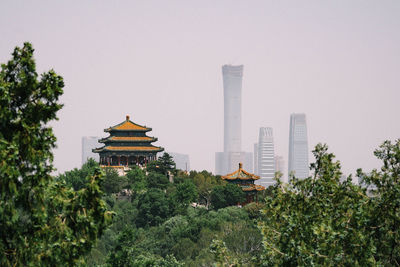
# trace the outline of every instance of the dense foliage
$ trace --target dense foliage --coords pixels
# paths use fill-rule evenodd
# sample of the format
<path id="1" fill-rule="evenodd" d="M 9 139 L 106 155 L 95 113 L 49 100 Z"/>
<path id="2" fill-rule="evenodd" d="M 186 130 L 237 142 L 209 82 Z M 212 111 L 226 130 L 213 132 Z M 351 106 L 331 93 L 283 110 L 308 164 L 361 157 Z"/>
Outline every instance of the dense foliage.
<path id="1" fill-rule="evenodd" d="M 357 176 L 363 180 L 364 187 L 352 184 L 351 177 L 340 183 L 341 174 L 339 161 L 333 161 L 334 155 L 327 152 L 327 147 L 319 144 L 313 152 L 316 159 L 315 163 L 311 164 L 311 168 L 314 172 L 313 176 L 303 180 L 293 179 L 287 186 L 280 183 L 274 187 L 271 195 L 266 198 L 266 206 L 263 210 L 264 217 L 260 224 L 264 238 L 265 251 L 262 260 L 263 265 L 302 266 L 318 265 L 335 266 L 398 266 L 400 262 L 400 223 L 400 140 L 393 144 L 387 141 L 374 154 L 384 162 L 381 171 L 374 170 L 369 174 L 364 174 L 361 169 L 357 171 Z"/>
<path id="2" fill-rule="evenodd" d="M 207 209 L 210 200 L 203 196 L 212 194 L 215 187 L 224 187 L 224 182 L 218 177 L 204 171 L 199 173 L 194 171 L 187 173 L 173 169 L 174 164 L 169 164 L 162 161 L 171 161 L 166 157 L 160 157 L 157 161 L 153 162 L 149 168 L 145 169 L 135 166 L 124 176 L 120 176 L 117 181 L 125 181 L 119 184 L 119 191 L 104 189 L 105 194 L 104 199 L 115 214 L 112 225 L 106 231 L 98 244 L 86 259 L 88 265 L 131 266 L 175 266 L 186 265 L 195 266 L 204 265 L 209 266 L 215 262 L 216 254 L 210 247 L 213 241 L 223 243 L 226 251 L 234 261 L 248 264 L 253 263 L 262 250 L 261 234 L 253 220 L 248 215 L 247 209 L 235 207 Z M 59 176 L 68 184 L 73 185 L 75 174 L 81 173 L 89 167 L 97 167 L 89 160 L 81 169 L 68 172 Z M 236 200 L 233 195 L 228 198 L 234 205 L 242 200 L 239 196 Z M 112 180 L 115 175 L 109 170 L 104 180 Z M 251 209 L 252 214 L 259 214 L 260 207 L 256 207 L 257 211 Z M 168 179 L 172 173 L 176 174 L 172 179 Z M 223 207 L 230 206 L 224 202 Z M 155 166 L 169 166 L 162 168 Z M 234 189 L 241 189 L 235 185 Z"/>
<path id="3" fill-rule="evenodd" d="M 63 79 L 52 70 L 38 77 L 32 47 L 28 42 L 22 48 L 16 47 L 10 61 L 1 66 L 0 79 L 0 238 L 0 266 L 78 265 L 82 262 L 83 256 L 89 252 L 97 238 L 102 233 L 111 217 L 107 212 L 99 186 L 102 176 L 99 169 L 94 169 L 85 177 L 75 184 L 77 191 L 67 186 L 63 182 L 57 181 L 51 176 L 53 155 L 51 150 L 55 147 L 56 139 L 48 122 L 57 119 L 56 113 L 63 106 L 57 102 L 63 91 Z"/>
<path id="4" fill-rule="evenodd" d="M 252 203 L 240 208 L 235 205 L 244 199 L 238 188 L 231 184 L 226 185 L 218 176 L 213 176 L 207 172 L 192 172 L 188 174 L 178 171 L 172 182 L 166 182 L 167 176 L 161 169 L 158 173 L 151 172 L 146 175 L 144 170 L 136 168 L 127 174 L 128 180 L 136 182 L 138 190 L 133 192 L 131 200 L 118 200 L 112 195 L 108 195 L 110 207 L 117 214 L 112 225 L 88 259 L 89 264 L 105 263 L 111 266 L 140 266 L 146 262 L 163 266 L 215 266 L 307 266 L 311 265 L 340 266 L 396 266 L 399 261 L 399 237 L 400 190 L 399 186 L 400 164 L 400 140 L 393 144 L 386 142 L 374 154 L 384 162 L 381 171 L 374 170 L 367 174 L 358 169 L 356 176 L 362 180 L 362 186 L 355 185 L 350 177 L 343 179 L 339 162 L 334 160 L 334 155 L 328 152 L 326 145 L 317 145 L 313 152 L 316 159 L 315 163 L 311 164 L 312 176 L 302 180 L 292 177 L 289 184 L 282 184 L 277 173 L 277 185 L 266 189 L 263 203 Z M 191 202 L 199 204 L 192 207 Z M 135 188 L 128 184 L 126 188 Z"/>
<path id="5" fill-rule="evenodd" d="M 371 238 L 375 246 L 374 255 L 376 262 L 380 265 L 387 265 L 400 266 L 400 139 L 393 144 L 389 141 L 385 141 L 374 153 L 376 157 L 383 161 L 383 165 L 380 171 L 374 169 L 370 174 L 364 173 L 361 169 L 357 171 L 357 175 L 367 187 L 371 189 L 373 197 L 368 200 L 369 208 L 369 216 L 368 227 Z"/>

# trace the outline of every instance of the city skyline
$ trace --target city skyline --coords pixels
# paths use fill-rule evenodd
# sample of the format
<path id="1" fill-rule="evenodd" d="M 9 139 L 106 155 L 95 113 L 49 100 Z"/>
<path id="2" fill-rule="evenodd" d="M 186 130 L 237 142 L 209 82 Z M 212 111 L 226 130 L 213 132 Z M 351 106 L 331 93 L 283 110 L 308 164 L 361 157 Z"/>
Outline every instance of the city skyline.
<path id="1" fill-rule="evenodd" d="M 60 102 L 65 105 L 58 114 L 59 120 L 50 123 L 57 138 L 57 147 L 54 151 L 54 164 L 60 173 L 81 165 L 81 136 L 105 136 L 102 130 L 119 122 L 121 117 L 129 113 L 134 120 L 151 125 L 159 143 L 169 151 L 178 151 L 190 155 L 191 169 L 213 171 L 215 162 L 213 152 L 223 150 L 223 98 L 221 64 L 245 65 L 242 104 L 242 151 L 252 151 L 260 126 L 267 125 L 273 127 L 276 153 L 288 159 L 288 119 L 291 113 L 307 113 L 310 151 L 319 143 L 326 143 L 341 163 L 344 174 L 354 173 L 358 167 L 367 170 L 381 167 L 373 152 L 385 139 L 394 140 L 400 136 L 400 125 L 397 121 L 400 82 L 397 75 L 400 65 L 400 34 L 400 1 L 311 1 L 306 4 L 295 1 L 255 1 L 250 3 L 226 1 L 151 1 L 85 2 L 47 1 L 40 2 L 3 0 L 0 4 L 0 23 L 7 26 L 1 28 L 0 63 L 8 61 L 15 46 L 21 46 L 26 40 L 33 44 L 38 73 L 52 69 L 64 78 L 65 86 Z M 309 152 L 310 163 L 314 159 Z"/>

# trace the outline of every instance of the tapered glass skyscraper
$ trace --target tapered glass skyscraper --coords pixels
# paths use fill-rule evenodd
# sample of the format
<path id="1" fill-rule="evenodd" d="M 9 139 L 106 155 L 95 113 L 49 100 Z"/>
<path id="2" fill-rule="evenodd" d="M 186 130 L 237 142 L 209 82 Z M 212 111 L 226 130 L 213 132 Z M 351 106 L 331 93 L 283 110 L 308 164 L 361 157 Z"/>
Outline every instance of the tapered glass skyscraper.
<path id="1" fill-rule="evenodd" d="M 242 151 L 241 142 L 241 98 L 243 69 L 243 65 L 234 66 L 232 65 L 224 65 L 222 68 L 224 95 L 224 148 L 223 152 L 215 152 L 216 174 L 224 175 L 237 169 L 238 163 L 242 162 L 245 169 L 252 172 L 253 166 L 253 162 L 252 153 L 247 153 Z"/>
<path id="2" fill-rule="evenodd" d="M 224 65 L 222 68 L 223 77 L 224 97 L 224 152 L 241 152 L 241 95 L 242 87 L 243 65 L 236 66 L 228 65 Z"/>
<path id="3" fill-rule="evenodd" d="M 307 134 L 306 115 L 302 113 L 297 114 L 291 114 L 290 121 L 289 144 L 289 152 L 288 171 L 289 177 L 292 173 L 296 178 L 300 178 L 302 179 L 308 177 L 309 173 L 308 158 L 308 139 Z"/>

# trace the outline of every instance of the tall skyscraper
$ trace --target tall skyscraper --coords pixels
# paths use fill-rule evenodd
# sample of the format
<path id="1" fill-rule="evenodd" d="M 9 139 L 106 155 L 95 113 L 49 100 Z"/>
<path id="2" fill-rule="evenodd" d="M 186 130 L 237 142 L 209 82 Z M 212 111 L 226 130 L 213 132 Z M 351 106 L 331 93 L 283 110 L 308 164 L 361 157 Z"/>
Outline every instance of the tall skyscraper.
<path id="1" fill-rule="evenodd" d="M 222 68 L 223 77 L 224 97 L 224 152 L 241 152 L 241 93 L 242 87 L 243 65 L 235 66 L 228 65 L 224 65 Z M 235 164 L 235 170 L 237 165 Z"/>
<path id="2" fill-rule="evenodd" d="M 258 143 L 256 143 L 255 142 L 253 151 L 254 159 L 254 174 L 258 175 Z"/>
<path id="3" fill-rule="evenodd" d="M 309 173 L 308 158 L 308 141 L 307 134 L 306 115 L 302 113 L 298 114 L 294 113 L 295 114 L 291 114 L 290 121 L 289 144 L 289 157 L 288 172 L 288 176 L 293 173 L 295 177 L 303 179 L 308 177 Z"/>
<path id="4" fill-rule="evenodd" d="M 215 157 L 215 172 L 219 175 L 224 175 L 237 169 L 238 163 L 242 162 L 245 169 L 252 171 L 253 165 L 252 153 L 243 152 L 241 146 L 241 95 L 243 71 L 243 65 L 236 66 L 228 65 L 224 65 L 222 68 L 224 95 L 224 152 L 216 152 Z"/>
<path id="5" fill-rule="evenodd" d="M 99 154 L 97 153 L 93 153 L 92 150 L 99 146 L 98 139 L 99 141 L 100 137 L 92 136 L 86 136 L 82 137 L 82 165 L 87 162 L 88 158 L 92 158 L 98 162 L 99 162 Z"/>
<path id="6" fill-rule="evenodd" d="M 281 181 L 286 182 L 287 182 L 284 174 L 285 170 L 285 162 L 283 157 L 278 155 L 275 155 L 274 162 L 275 160 L 275 172 L 280 172 L 282 174 Z"/>
<path id="7" fill-rule="evenodd" d="M 259 184 L 267 187 L 275 183 L 274 179 L 275 171 L 274 151 L 273 130 L 271 127 L 261 127 L 259 132 L 258 153 L 258 175 L 260 176 L 260 180 L 257 180 Z"/>

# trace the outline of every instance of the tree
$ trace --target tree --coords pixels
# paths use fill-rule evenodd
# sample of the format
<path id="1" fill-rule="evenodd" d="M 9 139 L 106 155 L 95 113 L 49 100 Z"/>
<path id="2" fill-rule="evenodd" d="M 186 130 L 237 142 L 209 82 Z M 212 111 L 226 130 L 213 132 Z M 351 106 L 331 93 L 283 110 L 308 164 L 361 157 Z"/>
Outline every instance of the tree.
<path id="1" fill-rule="evenodd" d="M 363 183 L 373 190 L 373 196 L 369 201 L 370 211 L 369 230 L 376 246 L 376 252 L 375 257 L 380 266 L 396 266 L 400 265 L 400 139 L 393 144 L 389 141 L 385 141 L 374 153 L 377 158 L 383 161 L 383 165 L 380 171 L 375 169 L 368 174 L 363 172 L 361 169 L 357 170 L 357 176 L 361 179 Z"/>
<path id="2" fill-rule="evenodd" d="M 38 77 L 31 43 L 25 43 L 22 48 L 16 47 L 10 61 L 1 66 L 0 79 L 0 237 L 0 265 L 7 266 L 76 265 L 82 260 L 82 256 L 89 252 L 93 244 L 111 219 L 101 198 L 102 193 L 99 188 L 102 176 L 98 169 L 87 178 L 87 184 L 83 190 L 75 191 L 61 181 L 57 181 L 50 175 L 54 169 L 52 164 L 53 158 L 52 150 L 55 146 L 56 139 L 48 122 L 57 119 L 56 113 L 63 107 L 58 101 L 63 92 L 64 80 L 52 70 Z"/>
<path id="3" fill-rule="evenodd" d="M 147 185 L 145 172 L 142 170 L 137 166 L 132 166 L 131 170 L 126 174 L 128 184 L 128 188 L 132 190 L 135 194 L 139 193 L 145 189 Z"/>
<path id="4" fill-rule="evenodd" d="M 203 171 L 205 172 L 198 173 L 194 171 L 193 170 L 190 174 L 193 180 L 196 185 L 199 195 L 199 200 L 202 204 L 206 204 L 205 205 L 208 210 L 211 200 L 211 193 L 213 189 L 215 186 L 224 184 L 225 182 L 221 179 L 214 176 L 210 173 Z"/>
<path id="5" fill-rule="evenodd" d="M 167 188 L 169 184 L 169 181 L 166 175 L 156 172 L 149 172 L 148 176 L 147 177 L 147 184 L 148 188 L 156 188 L 163 189 L 163 190 Z"/>
<path id="6" fill-rule="evenodd" d="M 239 186 L 235 184 L 229 183 L 224 186 L 215 186 L 212 191 L 211 194 L 211 201 L 213 208 L 218 209 L 230 206 L 235 205 L 244 201 L 245 199 L 245 194 Z"/>
<path id="7" fill-rule="evenodd" d="M 76 168 L 70 171 L 65 172 L 64 174 L 60 174 L 57 178 L 59 180 L 64 180 L 67 185 L 73 188 L 77 191 L 77 190 L 81 189 L 85 186 L 86 182 L 86 177 L 93 175 L 96 169 L 98 169 L 99 165 L 94 159 L 90 158 L 86 163 L 82 165 L 81 169 Z"/>
<path id="8" fill-rule="evenodd" d="M 157 161 L 153 161 L 148 164 L 147 169 L 150 172 L 157 172 L 168 176 L 169 172 L 174 175 L 176 174 L 176 165 L 174 161 L 173 162 L 173 157 L 168 154 L 169 153 L 164 153 Z"/>
<path id="9" fill-rule="evenodd" d="M 107 168 L 105 178 L 102 187 L 103 191 L 108 194 L 117 193 L 127 186 L 128 182 L 127 177 L 123 176 L 119 176 L 118 172 L 115 169 L 111 168 Z"/>
<path id="10" fill-rule="evenodd" d="M 341 174 L 339 161 L 333 161 L 335 155 L 327 152 L 327 146 L 318 144 L 313 152 L 317 162 L 311 164 L 311 168 L 314 172 L 314 176 L 301 180 L 294 179 L 286 186 L 277 179 L 277 185 L 273 187 L 272 194 L 267 196 L 265 205 L 263 221 L 259 223 L 262 230 L 265 249 L 263 257 L 263 264 L 274 266 L 310 266 L 314 265 L 345 266 L 370 266 L 376 264 L 374 257 L 375 246 L 373 241 L 370 237 L 368 226 L 369 214 L 368 204 L 369 199 L 364 190 L 351 182 L 351 177 L 342 183 L 340 181 Z"/>
<path id="11" fill-rule="evenodd" d="M 173 205 L 177 213 L 184 213 L 189 204 L 197 200 L 198 195 L 196 186 L 194 184 L 190 179 L 186 179 L 181 183 L 177 184 L 176 189 L 173 193 L 172 197 L 174 205 Z"/>
<path id="12" fill-rule="evenodd" d="M 246 199 L 246 195 L 243 191 L 241 187 L 236 184 L 230 183 L 228 183 L 224 188 L 225 194 L 226 206 L 231 206 L 236 205 L 245 201 Z"/>
<path id="13" fill-rule="evenodd" d="M 212 207 L 215 209 L 219 209 L 227 206 L 226 203 L 224 186 L 218 186 L 214 187 L 211 193 L 211 199 Z"/>
<path id="14" fill-rule="evenodd" d="M 166 198 L 165 193 L 161 190 L 157 188 L 151 188 L 144 194 L 139 197 L 138 206 L 138 216 L 136 224 L 140 227 L 150 226 L 154 226 L 158 225 L 163 222 L 167 219 L 170 212 L 169 207 L 168 199 Z"/>
<path id="15" fill-rule="evenodd" d="M 132 229 L 127 229 L 118 235 L 118 244 L 109 255 L 107 260 L 108 266 L 140 267 L 144 266 L 144 267 L 148 266 L 149 267 L 153 266 L 168 267 L 183 266 L 183 264 L 176 260 L 174 256 L 168 255 L 164 258 L 158 255 L 155 255 L 148 251 L 143 251 L 143 249 L 137 247 L 138 240 L 140 243 L 140 238 L 142 238 L 140 231 Z"/>

